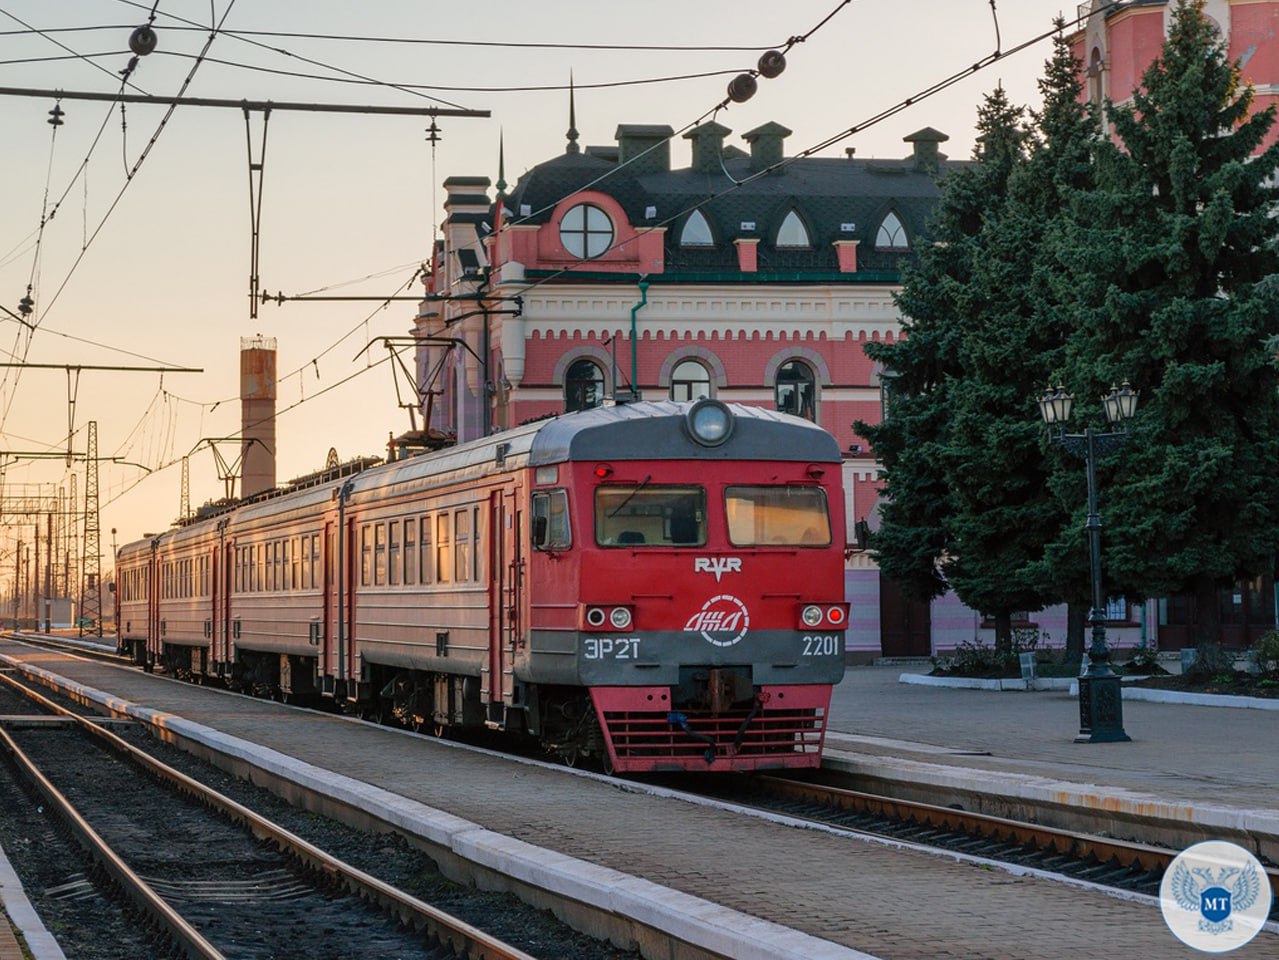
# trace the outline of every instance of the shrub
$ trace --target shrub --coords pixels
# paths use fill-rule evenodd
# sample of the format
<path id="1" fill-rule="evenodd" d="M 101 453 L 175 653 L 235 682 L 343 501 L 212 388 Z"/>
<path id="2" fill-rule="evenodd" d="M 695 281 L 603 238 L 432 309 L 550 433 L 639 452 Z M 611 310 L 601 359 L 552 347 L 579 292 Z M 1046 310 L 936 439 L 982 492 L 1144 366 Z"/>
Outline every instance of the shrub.
<path id="1" fill-rule="evenodd" d="M 1128 664 L 1134 671 L 1145 672 L 1153 672 L 1159 669 L 1157 651 L 1153 648 L 1143 643 L 1132 651 Z"/>
<path id="2" fill-rule="evenodd" d="M 1279 678 L 1279 631 L 1272 630 L 1268 632 L 1254 645 L 1253 649 L 1258 669 L 1264 674 Z"/>

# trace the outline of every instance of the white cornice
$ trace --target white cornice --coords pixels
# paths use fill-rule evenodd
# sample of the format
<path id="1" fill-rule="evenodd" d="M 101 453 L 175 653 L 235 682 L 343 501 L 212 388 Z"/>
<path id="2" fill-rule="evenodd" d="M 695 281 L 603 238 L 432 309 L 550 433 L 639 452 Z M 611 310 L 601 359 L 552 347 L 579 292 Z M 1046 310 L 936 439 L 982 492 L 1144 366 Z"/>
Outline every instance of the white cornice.
<path id="1" fill-rule="evenodd" d="M 695 333 L 723 338 L 805 337 L 816 336 L 839 340 L 895 336 L 900 328 L 900 315 L 893 301 L 894 286 L 880 285 L 860 287 L 834 286 L 793 287 L 723 285 L 649 288 L 648 304 L 636 315 L 645 335 L 676 337 Z M 632 309 L 639 303 L 638 291 L 624 287 L 540 287 L 524 295 L 524 319 L 528 333 L 549 336 L 609 334 L 629 327 Z"/>

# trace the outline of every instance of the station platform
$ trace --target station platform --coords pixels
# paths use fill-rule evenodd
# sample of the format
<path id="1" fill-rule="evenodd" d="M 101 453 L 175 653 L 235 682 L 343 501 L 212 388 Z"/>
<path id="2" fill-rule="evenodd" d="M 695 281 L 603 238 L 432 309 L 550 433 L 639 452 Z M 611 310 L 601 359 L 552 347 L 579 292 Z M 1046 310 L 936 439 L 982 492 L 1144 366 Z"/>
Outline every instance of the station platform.
<path id="1" fill-rule="evenodd" d="M 108 694 L 140 719 L 230 749 L 274 771 L 347 797 L 402 827 L 491 866 L 680 935 L 704 949 L 727 957 L 766 958 L 1068 958 L 1101 954 L 1175 958 L 1200 956 L 1169 933 L 1154 899 L 1056 879 L 955 854 L 942 855 L 837 830 L 796 828 L 778 817 L 754 817 L 715 805 L 695 803 L 637 783 L 623 788 L 590 774 L 459 748 L 452 744 L 335 716 L 298 710 L 0 640 L 0 665 L 20 661 Z M 1032 700 L 1030 695 L 906 689 L 885 668 L 851 668 L 832 708 L 832 751 L 838 762 L 917 763 L 971 774 L 1054 778 L 1137 793 L 1157 787 L 1161 775 L 1172 799 L 1191 799 L 1173 773 L 1183 769 L 1195 796 L 1224 798 L 1210 778 L 1230 775 L 1261 798 L 1267 769 L 1252 768 L 1246 751 L 1276 742 L 1270 733 L 1228 729 L 1241 743 L 1217 742 L 1224 757 L 1199 771 L 1197 756 L 1169 767 L 1175 734 L 1161 715 L 1126 712 L 1132 745 L 1072 744 L 1077 708 L 1069 698 Z M 1245 958 L 1279 958 L 1279 935 L 1268 930 L 1234 955 Z M 1233 724 L 1232 711 L 1215 710 L 1199 725 Z M 1159 758 L 1146 757 L 1142 746 L 1164 742 Z M 1208 753 L 1214 734 L 1203 729 L 1201 750 Z"/>
<path id="2" fill-rule="evenodd" d="M 1131 742 L 1075 743 L 1079 720 L 1078 698 L 1062 690 L 1000 691 L 920 686 L 898 682 L 907 667 L 851 666 L 834 694 L 826 754 L 828 764 L 874 780 L 913 782 L 998 797 L 1116 813 L 1132 823 L 1159 821 L 1187 824 L 1187 839 L 1227 839 L 1251 847 L 1258 856 L 1279 863 L 1279 783 L 1276 747 L 1279 742 L 1279 711 L 1124 700 L 1124 726 Z M 1142 839 L 1161 840 L 1148 831 Z M 1116 823 L 1115 834 L 1129 833 Z"/>

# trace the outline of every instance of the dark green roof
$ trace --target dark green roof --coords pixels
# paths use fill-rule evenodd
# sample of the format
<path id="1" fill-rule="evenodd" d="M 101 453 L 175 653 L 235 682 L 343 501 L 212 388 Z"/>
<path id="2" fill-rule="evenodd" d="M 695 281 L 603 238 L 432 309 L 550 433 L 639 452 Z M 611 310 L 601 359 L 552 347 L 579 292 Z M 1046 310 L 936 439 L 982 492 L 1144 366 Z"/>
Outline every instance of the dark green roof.
<path id="1" fill-rule="evenodd" d="M 666 268 L 668 272 L 713 272 L 738 268 L 734 238 L 758 238 L 759 271 L 839 272 L 833 241 L 858 240 L 858 272 L 896 274 L 913 254 L 873 249 L 880 222 L 893 211 L 904 224 L 913 248 L 928 239 L 928 219 L 939 198 L 939 177 L 917 167 L 913 156 L 898 160 L 831 158 L 794 159 L 780 171 L 751 179 L 751 158 L 740 151 L 725 148 L 723 168 L 704 173 L 690 168 L 637 174 L 588 148 L 584 153 L 562 154 L 532 168 L 521 177 L 504 204 L 509 216 L 535 225 L 548 222 L 559 200 L 587 187 L 615 198 L 633 225 L 666 223 Z M 778 228 L 792 208 L 799 214 L 810 236 L 812 249 L 778 248 L 773 244 Z M 711 224 L 714 247 L 682 248 L 678 240 L 691 209 L 698 208 Z M 945 136 L 927 128 L 914 135 L 915 140 L 935 143 Z M 767 124 L 751 133 L 775 134 L 785 128 Z M 965 164 L 942 160 L 940 176 Z M 647 207 L 656 207 L 656 218 L 646 216 Z M 532 212 L 527 218 L 519 214 L 523 205 Z M 754 223 L 754 229 L 743 229 L 742 223 Z"/>

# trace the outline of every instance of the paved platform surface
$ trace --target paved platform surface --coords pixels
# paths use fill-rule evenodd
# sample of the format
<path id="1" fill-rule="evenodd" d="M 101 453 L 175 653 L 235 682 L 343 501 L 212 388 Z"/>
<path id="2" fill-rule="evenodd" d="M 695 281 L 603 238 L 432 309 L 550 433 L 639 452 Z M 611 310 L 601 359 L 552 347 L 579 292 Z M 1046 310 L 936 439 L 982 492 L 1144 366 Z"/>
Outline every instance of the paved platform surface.
<path id="1" fill-rule="evenodd" d="M 1158 796 L 1172 802 L 1219 804 L 1249 810 L 1271 810 L 1279 817 L 1279 712 L 1124 701 L 1124 726 L 1132 742 L 1101 744 L 1073 743 L 1078 727 L 1078 699 L 1062 691 L 992 691 L 913 686 L 896 679 L 910 668 L 899 666 L 850 666 L 833 699 L 831 729 L 852 738 L 836 737 L 831 744 L 837 749 L 852 747 L 867 754 L 905 758 L 987 772 L 1053 776 L 1065 781 L 1109 786 Z"/>
<path id="2" fill-rule="evenodd" d="M 881 958 L 1071 958 L 1098 955 L 1171 958 L 1202 956 L 1177 942 L 1165 927 L 1156 904 L 966 861 L 825 832 L 799 829 L 668 798 L 624 791 L 601 781 L 451 748 L 430 739 L 236 696 L 0 641 L 0 651 L 86 684 L 358 780 L 581 862 L 583 882 L 589 882 L 592 864 L 608 868 Z M 999 713 L 1019 706 L 955 700 L 953 710 L 971 715 L 971 722 L 949 724 L 916 694 L 899 695 L 894 686 L 874 695 L 868 688 L 882 676 L 852 670 L 833 711 L 837 730 L 919 738 L 923 746 L 969 747 L 995 743 Z M 1047 763 L 1102 769 L 1107 763 L 1069 742 L 1074 708 L 1064 700 L 1043 727 Z M 1279 935 L 1264 933 L 1234 956 L 1279 958 Z M 1005 760 L 1012 765 L 1033 763 L 1031 747 Z M 1060 730 L 1065 742 L 1052 746 L 1050 732 Z"/>

